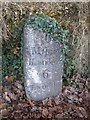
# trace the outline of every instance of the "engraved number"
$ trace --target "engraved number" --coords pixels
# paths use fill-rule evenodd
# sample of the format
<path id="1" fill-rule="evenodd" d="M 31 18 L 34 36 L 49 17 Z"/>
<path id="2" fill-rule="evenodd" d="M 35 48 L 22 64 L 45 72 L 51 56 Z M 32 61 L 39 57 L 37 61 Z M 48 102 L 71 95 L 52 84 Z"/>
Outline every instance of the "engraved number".
<path id="1" fill-rule="evenodd" d="M 48 71 L 46 69 L 43 73 L 43 76 L 45 79 L 48 78 L 49 74 L 48 76 Z"/>
<path id="2" fill-rule="evenodd" d="M 33 55 L 37 54 L 46 56 L 48 54 L 47 47 L 43 48 L 39 47 L 32 47 L 31 50 L 31 54 Z"/>

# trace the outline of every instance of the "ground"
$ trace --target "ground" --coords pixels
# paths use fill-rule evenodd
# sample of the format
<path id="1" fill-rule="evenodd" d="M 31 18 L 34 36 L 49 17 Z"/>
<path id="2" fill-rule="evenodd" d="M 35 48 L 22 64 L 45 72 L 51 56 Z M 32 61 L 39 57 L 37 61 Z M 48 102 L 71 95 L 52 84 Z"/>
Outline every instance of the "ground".
<path id="1" fill-rule="evenodd" d="M 59 118 L 66 119 L 64 118 L 72 119 L 76 119 L 76 120 L 81 118 L 83 119 L 87 119 L 89 120 L 90 114 L 89 116 L 90 110 L 90 103 L 89 105 L 90 99 L 90 94 L 88 90 L 88 83 L 90 79 L 86 79 L 82 78 L 79 74 L 75 77 L 74 76 L 72 80 L 74 83 L 72 86 L 71 84 L 69 85 L 65 82 L 63 82 L 62 91 L 63 92 L 59 95 L 55 97 L 51 97 L 41 101 L 37 102 L 30 100 L 28 100 L 25 93 L 23 81 L 19 80 L 8 81 L 8 78 L 6 77 L 5 81 L 1 87 L 0 85 L 0 92 L 2 91 L 1 97 L 2 96 L 0 101 L 1 101 L 0 107 L 1 111 L 0 113 L 2 116 L 2 120 L 6 119 L 9 120 L 26 120 L 36 118 L 50 118 L 54 120 L 54 119 Z"/>

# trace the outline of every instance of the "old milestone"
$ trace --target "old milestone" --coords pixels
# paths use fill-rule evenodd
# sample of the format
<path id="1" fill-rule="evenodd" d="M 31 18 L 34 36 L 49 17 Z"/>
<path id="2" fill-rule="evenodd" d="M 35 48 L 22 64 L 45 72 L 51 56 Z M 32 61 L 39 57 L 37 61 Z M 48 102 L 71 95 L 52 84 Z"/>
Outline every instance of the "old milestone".
<path id="1" fill-rule="evenodd" d="M 54 41 L 52 37 L 51 39 L 46 33 L 40 32 L 38 30 L 34 30 L 30 25 L 26 25 L 24 29 L 24 49 L 23 53 L 24 65 L 24 75 L 25 77 L 24 82 L 26 94 L 28 99 L 31 99 L 37 101 L 42 100 L 48 97 L 56 96 L 57 95 L 61 92 L 62 84 L 63 66 L 63 56 L 61 52 L 60 43 Z"/>

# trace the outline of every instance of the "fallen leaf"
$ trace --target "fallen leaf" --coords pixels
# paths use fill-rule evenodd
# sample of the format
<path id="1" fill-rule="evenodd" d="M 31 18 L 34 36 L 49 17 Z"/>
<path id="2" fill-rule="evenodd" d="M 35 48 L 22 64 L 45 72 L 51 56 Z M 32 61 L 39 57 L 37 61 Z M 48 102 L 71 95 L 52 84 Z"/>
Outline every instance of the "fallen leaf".
<path id="1" fill-rule="evenodd" d="M 57 112 L 61 112 L 62 111 L 62 107 L 60 106 L 55 106 L 55 108 Z"/>
<path id="2" fill-rule="evenodd" d="M 13 74 L 12 76 L 9 77 L 8 76 L 6 80 L 10 82 L 13 82 L 14 78 Z"/>
<path id="3" fill-rule="evenodd" d="M 62 118 L 63 116 L 63 114 L 58 114 L 54 117 L 57 118 Z"/>
<path id="4" fill-rule="evenodd" d="M 8 110 L 6 109 L 2 109 L 0 112 L 1 115 L 7 115 L 8 114 Z"/>
<path id="5" fill-rule="evenodd" d="M 48 115 L 48 110 L 45 108 L 43 108 L 42 111 L 42 117 L 47 117 Z"/>
<path id="6" fill-rule="evenodd" d="M 0 93 L 2 93 L 3 86 L 0 85 Z"/>
<path id="7" fill-rule="evenodd" d="M 35 106 L 33 108 L 32 106 L 31 112 L 34 112 L 39 109 Z"/>
<path id="8" fill-rule="evenodd" d="M 50 113 L 52 113 L 56 111 L 55 107 L 51 108 L 53 107 L 49 107 L 48 109 Z"/>
<path id="9" fill-rule="evenodd" d="M 19 120 L 22 119 L 22 112 L 20 110 L 14 111 L 13 117 L 14 115 L 15 120 Z"/>
<path id="10" fill-rule="evenodd" d="M 0 99 L 0 105 L 6 102 L 5 101 L 2 96 Z"/>
<path id="11" fill-rule="evenodd" d="M 29 103 L 32 108 L 34 105 L 34 103 L 30 100 L 28 100 Z"/>
<path id="12" fill-rule="evenodd" d="M 79 111 L 81 112 L 78 112 L 80 117 L 84 117 L 87 118 L 87 114 L 86 110 L 82 107 L 79 107 Z"/>
<path id="13" fill-rule="evenodd" d="M 6 109 L 7 106 L 6 103 L 1 103 L 0 105 L 0 109 Z"/>
<path id="14" fill-rule="evenodd" d="M 47 104 L 48 98 L 44 99 L 46 100 L 42 100 L 42 104 L 45 105 Z"/>
<path id="15" fill-rule="evenodd" d="M 25 108 L 31 106 L 27 103 L 22 103 L 18 104 L 20 107 Z"/>
<path id="16" fill-rule="evenodd" d="M 41 114 L 39 113 L 35 113 L 34 116 L 34 118 L 40 118 L 41 116 Z"/>
<path id="17" fill-rule="evenodd" d="M 52 113 L 49 113 L 48 116 L 48 118 L 52 118 Z"/>
<path id="18" fill-rule="evenodd" d="M 16 82 L 15 81 L 15 85 L 18 89 L 22 90 L 23 88 L 23 87 L 20 83 Z"/>
<path id="19" fill-rule="evenodd" d="M 52 107 L 52 100 L 50 98 L 47 104 L 49 107 Z"/>
<path id="20" fill-rule="evenodd" d="M 17 86 L 13 86 L 13 90 L 16 94 L 17 93 L 18 96 L 20 96 L 21 91 L 19 91 L 21 90 L 15 87 Z"/>
<path id="21" fill-rule="evenodd" d="M 23 120 L 28 120 L 29 115 L 23 115 Z M 20 117 L 19 119 L 21 119 Z"/>
<path id="22" fill-rule="evenodd" d="M 55 103 L 57 106 L 60 102 L 60 98 L 59 97 L 55 97 Z"/>
<path id="23" fill-rule="evenodd" d="M 16 55 L 20 55 L 18 53 L 18 49 L 20 48 L 17 47 L 13 49 L 13 53 Z"/>
<path id="24" fill-rule="evenodd" d="M 11 103 L 11 101 L 9 97 L 8 98 L 7 93 L 6 91 L 3 95 L 3 98 L 7 101 Z"/>
<path id="25" fill-rule="evenodd" d="M 17 100 L 17 98 L 15 94 L 10 92 L 9 94 L 8 92 L 9 97 L 13 100 Z"/>

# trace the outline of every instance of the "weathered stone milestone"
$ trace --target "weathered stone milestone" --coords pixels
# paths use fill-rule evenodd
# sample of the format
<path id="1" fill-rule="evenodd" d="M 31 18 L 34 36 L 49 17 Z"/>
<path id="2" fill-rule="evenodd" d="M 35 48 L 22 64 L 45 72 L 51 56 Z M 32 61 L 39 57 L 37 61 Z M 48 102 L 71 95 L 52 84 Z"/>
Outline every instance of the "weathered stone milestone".
<path id="1" fill-rule="evenodd" d="M 37 31 L 39 30 L 34 30 L 30 25 L 26 25 L 24 29 L 24 53 L 23 51 L 24 66 L 25 84 L 24 83 L 25 87 L 26 94 L 29 99 L 32 99 L 37 101 L 51 96 L 55 96 L 59 94 L 61 90 L 62 84 L 63 65 L 63 56 L 60 50 L 60 43 L 56 42 L 46 34 L 42 32 Z"/>

